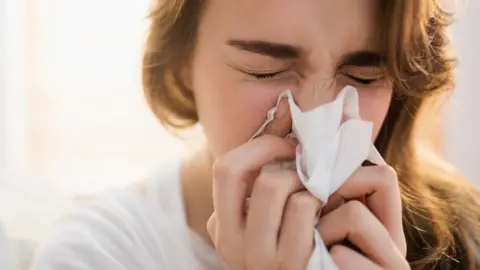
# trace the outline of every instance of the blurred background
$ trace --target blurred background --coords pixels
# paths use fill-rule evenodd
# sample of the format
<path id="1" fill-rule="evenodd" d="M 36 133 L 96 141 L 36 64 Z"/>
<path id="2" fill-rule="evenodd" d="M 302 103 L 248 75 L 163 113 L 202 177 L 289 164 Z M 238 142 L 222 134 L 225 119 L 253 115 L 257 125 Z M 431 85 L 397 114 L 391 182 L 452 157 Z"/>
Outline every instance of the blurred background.
<path id="1" fill-rule="evenodd" d="M 96 192 L 105 188 L 122 186 L 144 178 L 166 161 L 179 155 L 187 149 L 183 143 L 167 134 L 149 110 L 144 100 L 140 80 L 140 60 L 147 22 L 144 18 L 149 4 L 147 0 L 0 0 L 0 216 L 10 236 L 36 239 L 51 228 L 51 223 L 67 206 L 67 198 Z M 446 158 L 458 167 L 468 178 L 480 185 L 480 92 L 476 84 L 480 59 L 480 34 L 479 25 L 480 1 L 471 1 L 460 8 L 459 20 L 452 29 L 454 49 L 460 58 L 460 67 L 457 73 L 458 86 L 446 104 L 446 110 L 440 119 L 443 131 L 428 134 L 433 141 L 442 138 Z"/>
<path id="2" fill-rule="evenodd" d="M 185 147 L 180 141 L 168 135 L 151 113 L 144 100 L 141 87 L 140 60 L 147 24 L 145 18 L 149 2 L 145 0 L 126 1 L 106 0 L 0 0 L 0 147 L 0 218 L 5 223 L 9 233 L 23 237 L 37 237 L 50 228 L 52 217 L 58 216 L 66 207 L 66 198 L 93 193 L 108 187 L 119 187 L 145 178 L 167 160 L 181 154 Z"/>

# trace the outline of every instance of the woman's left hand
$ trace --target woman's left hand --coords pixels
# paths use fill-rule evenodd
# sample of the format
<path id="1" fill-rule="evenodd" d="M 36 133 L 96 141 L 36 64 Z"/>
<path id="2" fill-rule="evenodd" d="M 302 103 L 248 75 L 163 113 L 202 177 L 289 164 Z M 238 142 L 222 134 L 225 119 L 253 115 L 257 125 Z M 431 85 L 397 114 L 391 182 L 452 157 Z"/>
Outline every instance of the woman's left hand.
<path id="1" fill-rule="evenodd" d="M 406 243 L 402 223 L 402 208 L 397 176 L 395 172 L 390 166 L 376 166 L 360 167 L 350 178 L 335 194 L 346 200 L 344 204 L 321 217 L 317 227 L 325 245 L 331 247 L 330 254 L 339 269 L 393 269 L 398 270 L 411 268 L 406 260 Z M 341 244 L 345 239 L 353 244 L 360 252 Z M 366 195 L 365 204 L 355 199 L 361 198 Z"/>

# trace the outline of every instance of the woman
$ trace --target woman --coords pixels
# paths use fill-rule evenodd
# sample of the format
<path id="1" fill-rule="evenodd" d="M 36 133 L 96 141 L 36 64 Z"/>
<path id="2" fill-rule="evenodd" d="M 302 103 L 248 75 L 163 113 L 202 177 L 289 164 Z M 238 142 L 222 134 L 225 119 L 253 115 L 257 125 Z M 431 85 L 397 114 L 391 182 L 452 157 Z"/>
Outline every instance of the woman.
<path id="1" fill-rule="evenodd" d="M 480 266 L 479 256 L 480 224 L 476 190 L 446 165 L 420 151 L 414 134 L 419 120 L 416 116 L 434 93 L 452 89 L 453 60 L 445 53 L 448 42 L 446 32 L 449 16 L 439 8 L 437 1 L 381 0 L 356 1 L 218 0 L 201 1 L 159 0 L 150 17 L 152 21 L 144 57 L 144 89 L 153 111 L 166 127 L 174 129 L 186 128 L 200 122 L 207 140 L 204 148 L 178 166 L 171 166 L 138 191 L 116 193 L 113 198 L 96 203 L 70 220 L 63 231 L 38 254 L 33 269 L 222 269 L 305 269 L 313 248 L 313 225 L 317 212 L 323 213 L 317 227 L 336 264 L 342 269 L 474 269 Z M 361 166 L 324 206 L 303 189 L 294 172 L 288 170 L 260 171 L 263 166 L 273 161 L 294 158 L 296 142 L 282 138 L 290 132 L 291 123 L 285 103 L 281 105 L 276 118 L 258 139 L 248 140 L 265 120 L 266 113 L 285 89 L 291 89 L 296 101 L 302 109 L 307 110 L 331 101 L 346 84 L 358 88 L 361 118 L 374 123 L 374 144 L 390 166 Z M 249 196 L 249 207 L 244 207 Z M 357 199 L 365 197 L 364 204 Z"/>

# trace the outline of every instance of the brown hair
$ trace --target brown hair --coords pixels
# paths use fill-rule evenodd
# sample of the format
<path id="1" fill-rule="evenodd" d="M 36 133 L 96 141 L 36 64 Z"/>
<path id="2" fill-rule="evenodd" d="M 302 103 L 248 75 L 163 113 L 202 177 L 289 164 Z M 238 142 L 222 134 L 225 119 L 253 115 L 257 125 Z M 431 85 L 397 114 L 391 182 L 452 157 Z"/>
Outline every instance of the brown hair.
<path id="1" fill-rule="evenodd" d="M 381 0 L 381 35 L 386 54 L 387 69 L 394 83 L 394 95 L 385 121 L 375 144 L 386 160 L 398 173 L 404 210 L 404 226 L 408 244 L 407 258 L 414 269 L 466 269 L 480 267 L 480 261 L 478 261 L 480 241 L 480 208 L 477 201 L 478 193 L 472 186 L 445 163 L 425 149 L 418 143 L 416 131 L 420 120 L 419 113 L 437 93 L 453 88 L 453 70 L 455 61 L 447 55 L 448 40 L 447 29 L 452 16 L 443 11 L 435 0 Z M 150 15 L 151 25 L 143 61 L 143 85 L 148 102 L 156 115 L 166 127 L 175 129 L 188 127 L 198 122 L 198 118 L 193 93 L 180 81 L 179 68 L 189 61 L 195 44 L 198 23 L 206 1 L 164 0 L 154 8 Z"/>

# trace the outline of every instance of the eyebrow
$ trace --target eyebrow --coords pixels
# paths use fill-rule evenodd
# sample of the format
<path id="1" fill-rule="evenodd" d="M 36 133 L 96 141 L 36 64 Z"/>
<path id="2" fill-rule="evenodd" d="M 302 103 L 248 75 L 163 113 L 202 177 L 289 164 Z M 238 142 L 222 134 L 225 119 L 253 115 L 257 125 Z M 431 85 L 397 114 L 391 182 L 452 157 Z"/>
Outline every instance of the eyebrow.
<path id="1" fill-rule="evenodd" d="M 286 44 L 275 43 L 263 41 L 255 40 L 228 40 L 227 44 L 241 50 L 272 57 L 278 59 L 290 59 L 299 58 L 301 53 L 301 49 L 295 46 Z"/>
<path id="2" fill-rule="evenodd" d="M 384 66 L 386 63 L 386 59 L 384 54 L 378 52 L 368 51 L 357 51 L 347 54 L 343 59 L 343 64 L 341 65 L 348 66 L 366 67 L 377 66 Z"/>

